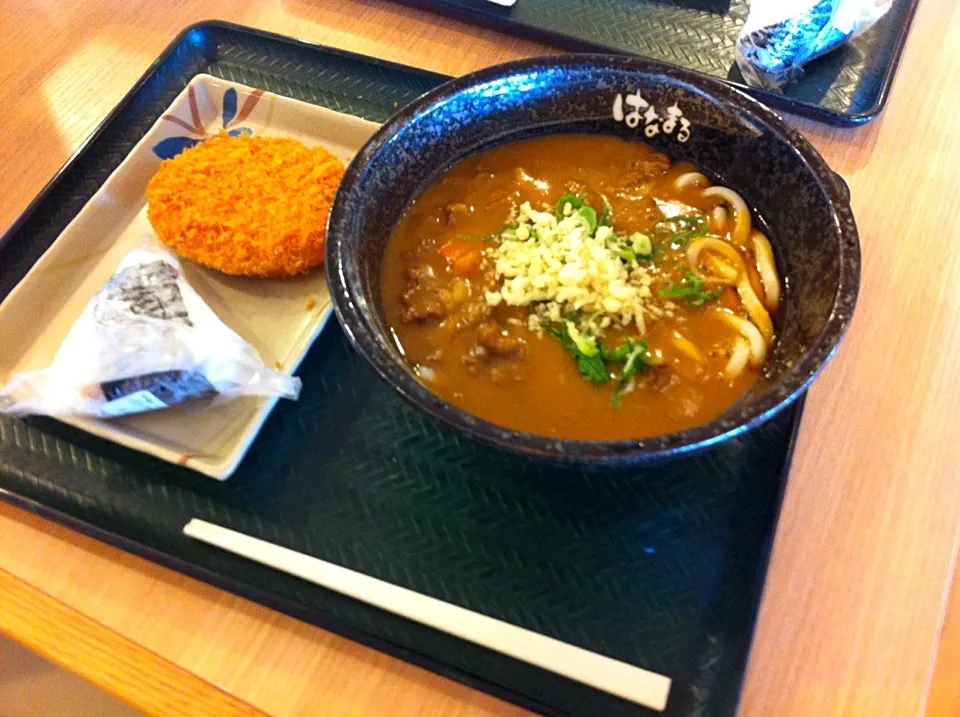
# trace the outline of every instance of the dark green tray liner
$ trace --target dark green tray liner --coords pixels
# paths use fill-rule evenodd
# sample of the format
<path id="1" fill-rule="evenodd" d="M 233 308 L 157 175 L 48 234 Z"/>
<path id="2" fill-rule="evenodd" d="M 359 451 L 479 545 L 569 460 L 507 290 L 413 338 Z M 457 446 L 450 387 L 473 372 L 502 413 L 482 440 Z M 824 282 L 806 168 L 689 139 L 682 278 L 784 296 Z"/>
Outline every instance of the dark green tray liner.
<path id="1" fill-rule="evenodd" d="M 751 0 L 518 0 L 512 8 L 501 7 L 485 0 L 399 0 L 415 6 L 427 6 L 446 14 L 543 40 L 574 51 L 602 51 L 635 54 L 687 68 L 730 81 L 770 105 L 840 126 L 860 124 L 876 117 L 885 104 L 918 0 L 894 0 L 890 11 L 880 22 L 849 44 L 806 65 L 804 77 L 780 94 L 747 87 L 734 59 L 735 42 L 748 13 Z"/>
<path id="2" fill-rule="evenodd" d="M 655 470 L 582 472 L 525 462 L 462 439 L 404 404 L 353 351 L 333 320 L 300 368 L 305 388 L 299 402 L 281 401 L 234 477 L 224 484 L 82 433 L 53 420 L 0 418 L 0 497 L 149 558 L 547 714 L 645 715 L 653 712 L 182 537 L 182 525 L 198 516 L 673 677 L 675 681 L 666 715 L 730 715 L 735 711 L 776 517 L 801 408 L 792 407 L 761 428 L 706 453 Z M 217 22 L 186 30 L 0 242 L 0 297 L 5 296 L 195 74 L 205 72 L 378 121 L 443 79 L 437 76 Z"/>

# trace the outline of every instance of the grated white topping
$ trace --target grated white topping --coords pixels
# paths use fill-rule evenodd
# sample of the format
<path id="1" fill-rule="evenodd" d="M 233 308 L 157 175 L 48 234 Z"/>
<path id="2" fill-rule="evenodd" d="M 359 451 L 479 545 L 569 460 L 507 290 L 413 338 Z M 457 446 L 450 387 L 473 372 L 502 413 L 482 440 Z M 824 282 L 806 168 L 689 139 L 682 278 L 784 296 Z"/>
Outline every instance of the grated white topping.
<path id="1" fill-rule="evenodd" d="M 488 305 L 535 306 L 536 315 L 531 315 L 529 326 L 536 331 L 543 321 L 556 322 L 575 312 L 591 316 L 598 334 L 608 327 L 626 328 L 634 323 L 641 334 L 645 333 L 645 315 L 651 294 L 652 279 L 643 266 L 630 267 L 618 256 L 613 231 L 609 226 L 600 226 L 591 234 L 591 224 L 568 204 L 563 209 L 563 219 L 558 219 L 554 214 L 535 210 L 527 201 L 519 208 L 516 228 L 502 232 L 500 245 L 491 254 L 495 260 L 497 276 L 503 277 L 502 288 L 485 294 Z"/>

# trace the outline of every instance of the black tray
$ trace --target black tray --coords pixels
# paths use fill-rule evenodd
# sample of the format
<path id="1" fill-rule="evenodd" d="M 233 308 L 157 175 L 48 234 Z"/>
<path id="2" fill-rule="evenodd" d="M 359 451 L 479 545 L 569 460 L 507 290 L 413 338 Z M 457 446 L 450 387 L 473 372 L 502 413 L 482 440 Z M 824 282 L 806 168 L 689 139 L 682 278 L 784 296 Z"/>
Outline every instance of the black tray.
<path id="1" fill-rule="evenodd" d="M 513 8 L 505 8 L 484 0 L 401 0 L 421 7 L 424 3 L 440 12 L 549 42 L 573 51 L 607 51 L 640 55 L 723 78 L 772 106 L 840 126 L 858 125 L 876 117 L 884 107 L 918 0 L 896 0 L 883 19 L 851 43 L 808 64 L 804 77 L 781 94 L 747 87 L 734 61 L 735 41 L 746 18 L 751 0 L 518 0 Z"/>
<path id="2" fill-rule="evenodd" d="M 462 439 L 404 404 L 349 347 L 336 322 L 330 323 L 300 368 L 305 387 L 300 402 L 280 402 L 234 478 L 223 484 L 69 428 L 55 420 L 0 417 L 0 498 L 188 574 L 544 713 L 616 716 L 655 714 L 642 708 L 183 537 L 180 530 L 191 517 L 200 517 L 673 677 L 667 716 L 732 715 L 737 703 L 779 505 L 801 411 L 797 404 L 757 430 L 700 455 L 655 470 L 578 472 L 528 463 Z M 193 76 L 201 71 L 378 121 L 441 81 L 442 77 L 228 24 L 206 23 L 189 28 L 178 38 L 0 241 L 0 299 L 6 295 Z"/>

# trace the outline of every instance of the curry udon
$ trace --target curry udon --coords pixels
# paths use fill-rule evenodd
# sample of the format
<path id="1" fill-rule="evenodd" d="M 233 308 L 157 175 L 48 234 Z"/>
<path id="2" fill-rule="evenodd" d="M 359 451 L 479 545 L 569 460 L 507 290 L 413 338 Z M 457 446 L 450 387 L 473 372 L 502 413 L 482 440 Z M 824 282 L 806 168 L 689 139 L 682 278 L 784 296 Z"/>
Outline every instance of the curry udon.
<path id="1" fill-rule="evenodd" d="M 382 267 L 382 294 L 387 318 L 399 348 L 423 384 L 447 401 L 492 423 L 545 436 L 593 440 L 641 438 L 689 428 L 717 417 L 753 385 L 775 338 L 772 317 L 779 305 L 781 288 L 769 240 L 753 226 L 748 206 L 733 190 L 713 185 L 692 166 L 677 162 L 641 143 L 591 135 L 557 135 L 505 145 L 460 162 L 431 185 L 408 208 L 387 245 Z"/>

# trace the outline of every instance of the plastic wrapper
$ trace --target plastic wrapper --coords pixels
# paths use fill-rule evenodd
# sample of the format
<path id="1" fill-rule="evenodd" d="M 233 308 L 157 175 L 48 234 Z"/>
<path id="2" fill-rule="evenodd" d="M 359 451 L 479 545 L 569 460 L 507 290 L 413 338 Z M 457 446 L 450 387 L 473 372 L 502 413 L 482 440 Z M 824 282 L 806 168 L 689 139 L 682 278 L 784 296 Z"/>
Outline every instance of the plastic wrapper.
<path id="1" fill-rule="evenodd" d="M 747 20 L 737 40 L 735 55 L 737 64 L 749 85 L 772 90 L 781 90 L 788 84 L 801 76 L 803 66 L 811 60 L 836 48 L 870 27 L 887 12 L 893 0 L 753 0 Z"/>
<path id="2" fill-rule="evenodd" d="M 0 411 L 16 415 L 86 415 L 106 418 L 155 410 L 196 399 L 219 401 L 246 395 L 297 398 L 301 380 L 266 368 L 254 347 L 226 326 L 185 280 L 179 262 L 164 250 L 148 248 L 133 251 L 123 260 L 115 274 L 85 308 L 68 333 L 49 368 L 16 374 L 0 391 Z"/>

